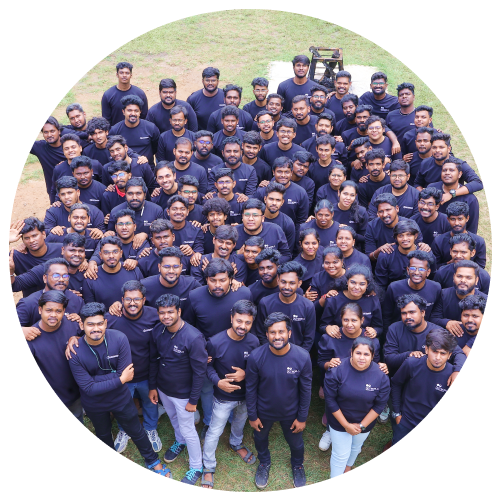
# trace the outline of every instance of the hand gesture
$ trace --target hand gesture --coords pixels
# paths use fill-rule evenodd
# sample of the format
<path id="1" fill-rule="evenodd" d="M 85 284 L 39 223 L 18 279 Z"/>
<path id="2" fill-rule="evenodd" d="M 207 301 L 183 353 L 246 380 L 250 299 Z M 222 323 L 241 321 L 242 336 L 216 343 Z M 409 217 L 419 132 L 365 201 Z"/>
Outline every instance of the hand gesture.
<path id="1" fill-rule="evenodd" d="M 341 338 L 340 330 L 339 326 L 335 325 L 327 325 L 326 329 L 325 330 L 328 335 L 333 338 Z"/>
<path id="2" fill-rule="evenodd" d="M 296 419 L 295 419 L 290 428 L 292 431 L 292 433 L 298 433 L 303 432 L 306 426 L 306 422 L 300 422 Z"/>
<path id="3" fill-rule="evenodd" d="M 21 238 L 21 234 L 20 232 L 23 228 L 25 224 L 23 220 L 18 220 L 10 225 L 9 238 L 9 243 L 13 243 L 17 241 Z"/>
<path id="4" fill-rule="evenodd" d="M 125 368 L 120 376 L 120 381 L 124 384 L 133 380 L 134 374 L 134 372 L 133 363 L 132 363 Z"/>

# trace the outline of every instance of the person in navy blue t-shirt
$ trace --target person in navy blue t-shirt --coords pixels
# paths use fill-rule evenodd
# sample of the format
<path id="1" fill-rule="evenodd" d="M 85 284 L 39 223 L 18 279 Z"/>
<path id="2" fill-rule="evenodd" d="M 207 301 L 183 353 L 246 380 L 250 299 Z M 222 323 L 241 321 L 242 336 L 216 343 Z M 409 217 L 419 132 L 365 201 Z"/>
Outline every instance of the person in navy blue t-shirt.
<path id="1" fill-rule="evenodd" d="M 263 142 L 263 146 L 272 142 L 277 142 L 278 138 L 275 129 L 276 124 L 275 117 L 280 117 L 281 103 L 281 97 L 276 94 L 272 95 L 277 96 L 272 101 L 273 106 L 275 105 L 277 110 L 275 115 L 266 108 L 269 108 L 269 102 L 271 98 L 268 99 L 268 103 L 265 109 L 258 112 L 256 116 L 256 120 L 252 128 L 253 131 L 257 131 Z"/>
<path id="2" fill-rule="evenodd" d="M 318 117 L 310 114 L 310 109 L 308 97 L 304 95 L 296 95 L 292 100 L 292 105 L 291 109 L 293 117 L 297 124 L 296 134 L 293 140 L 295 144 L 301 144 L 305 141 L 315 136 L 315 125 L 318 121 Z"/>
<path id="3" fill-rule="evenodd" d="M 79 198 L 82 203 L 90 204 L 95 206 L 101 211 L 101 203 L 106 186 L 93 178 L 94 174 L 92 160 L 86 156 L 80 156 L 73 159 L 70 166 L 71 166 L 72 175 L 76 178 L 80 193 Z"/>
<path id="4" fill-rule="evenodd" d="M 191 105 L 184 101 L 177 99 L 177 86 L 175 80 L 168 78 L 160 80 L 159 87 L 159 92 L 160 102 L 152 106 L 147 113 L 145 119 L 155 124 L 161 133 L 168 131 L 172 128 L 172 124 L 170 120 L 171 116 L 171 112 L 174 107 L 181 106 L 187 110 L 187 117 L 188 121 L 186 127 L 190 131 L 195 132 L 199 129 L 196 115 Z"/>
<path id="5" fill-rule="evenodd" d="M 459 304 L 461 311 L 461 319 L 463 334 L 456 336 L 457 343 L 462 349 L 466 356 L 468 356 L 473 345 L 480 328 L 486 305 L 486 300 L 482 297 L 472 295 L 464 298 Z"/>
<path id="6" fill-rule="evenodd" d="M 402 157 L 401 153 L 393 151 L 394 147 L 390 138 L 384 135 L 387 131 L 387 127 L 384 119 L 374 114 L 365 121 L 364 125 L 366 126 L 367 134 L 372 145 L 374 147 L 380 148 L 384 150 L 386 158 L 392 160 L 401 159 Z"/>
<path id="7" fill-rule="evenodd" d="M 291 181 L 303 188 L 307 193 L 309 201 L 309 213 L 311 213 L 314 205 L 315 187 L 314 181 L 307 175 L 310 167 L 314 163 L 315 159 L 314 155 L 306 151 L 298 151 L 292 155 L 293 167 Z"/>
<path id="8" fill-rule="evenodd" d="M 391 95 L 386 92 L 388 86 L 386 73 L 380 72 L 376 72 L 371 77 L 371 81 L 370 85 L 371 91 L 365 92 L 359 99 L 360 104 L 371 105 L 373 108 L 373 113 L 385 119 L 390 111 L 400 108 L 397 97 Z"/>
<path id="9" fill-rule="evenodd" d="M 431 136 L 434 130 L 432 122 L 433 108 L 425 105 L 420 105 L 414 109 L 414 127 L 411 127 L 403 136 L 402 141 L 400 141 L 403 158 L 406 162 L 410 162 L 417 151 L 416 140 L 417 130 L 422 127 L 427 128 L 432 131 Z"/>
<path id="10" fill-rule="evenodd" d="M 63 135 L 67 133 L 72 133 L 76 135 L 80 138 L 82 144 L 82 148 L 86 148 L 89 144 L 87 127 L 86 114 L 83 109 L 81 105 L 77 103 L 72 103 L 66 107 L 66 114 L 71 124 L 63 126 L 61 133 Z"/>
<path id="11" fill-rule="evenodd" d="M 243 109 L 238 108 L 241 102 L 242 92 L 242 88 L 236 85 L 228 84 L 222 89 L 224 93 L 224 102 L 225 106 L 234 106 L 239 109 L 239 112 L 237 128 L 242 131 L 250 131 L 254 122 L 253 117 L 248 112 Z M 207 125 L 207 130 L 215 134 L 223 128 L 222 117 L 222 110 L 225 108 L 219 108 L 210 115 Z"/>
<path id="12" fill-rule="evenodd" d="M 343 111 L 342 100 L 344 96 L 349 95 L 352 83 L 352 76 L 348 71 L 343 70 L 335 72 L 335 91 L 329 95 L 328 101 L 326 107 L 334 113 L 336 122 L 340 122 L 345 116 Z"/>
<path id="13" fill-rule="evenodd" d="M 146 95 L 142 89 L 130 83 L 132 73 L 133 65 L 127 62 L 121 62 L 116 65 L 116 75 L 118 79 L 118 84 L 108 89 L 103 95 L 101 101 L 102 115 L 112 126 L 124 119 L 123 118 L 121 100 L 123 97 L 131 95 L 138 96 L 144 103 L 141 110 L 141 118 L 145 119 L 148 111 L 148 101 Z"/>
<path id="14" fill-rule="evenodd" d="M 93 117 L 87 124 L 87 129 L 88 137 L 92 142 L 82 150 L 84 155 L 96 160 L 103 166 L 110 162 L 110 156 L 106 146 L 107 144 L 107 140 L 110 128 L 109 122 L 104 117 Z"/>
<path id="15" fill-rule="evenodd" d="M 411 217 L 418 225 L 421 230 L 424 243 L 432 246 L 435 238 L 439 235 L 449 231 L 449 224 L 446 215 L 439 211 L 442 195 L 442 191 L 433 187 L 428 187 L 419 192 L 417 206 L 419 212 Z"/>
<path id="16" fill-rule="evenodd" d="M 270 166 L 259 157 L 259 153 L 262 149 L 263 141 L 259 133 L 255 131 L 251 131 L 244 134 L 242 141 L 242 152 L 243 154 L 242 159 L 243 163 L 254 167 L 256 172 L 259 185 L 264 181 L 270 181 L 272 177 L 272 171 Z"/>
<path id="17" fill-rule="evenodd" d="M 106 309 L 103 304 L 92 302 L 83 306 L 80 312 L 83 324 L 84 337 L 69 360 L 70 369 L 80 389 L 82 404 L 88 417 L 94 425 L 96 436 L 110 447 L 114 448 L 111 430 L 110 411 L 134 442 L 145 461 L 147 468 L 163 476 L 171 477 L 170 470 L 161 464 L 157 454 L 153 449 L 145 431 L 139 420 L 136 407 L 129 389 L 125 384 L 134 378 L 134 370 L 129 342 L 125 334 L 117 330 L 107 328 L 107 322 L 105 318 Z"/>
<path id="18" fill-rule="evenodd" d="M 173 165 L 175 169 L 177 178 L 184 175 L 192 175 L 197 179 L 200 185 L 198 190 L 203 194 L 207 192 L 208 188 L 207 179 L 207 174 L 205 168 L 192 161 L 194 150 L 194 146 L 192 141 L 186 137 L 182 137 L 176 140 L 173 150 L 173 154 L 175 158 Z"/>
<path id="19" fill-rule="evenodd" d="M 310 97 L 310 114 L 319 118 L 319 114 L 324 114 L 329 115 L 332 119 L 332 124 L 335 128 L 336 118 L 335 113 L 328 108 L 327 107 L 327 103 L 328 89 L 322 85 L 318 84 L 310 89 L 311 96 Z M 341 113 L 343 119 L 343 114 L 341 108 L 339 108 Z"/>
<path id="20" fill-rule="evenodd" d="M 360 205 L 368 209 L 369 205 L 373 198 L 375 192 L 385 186 L 390 184 L 390 178 L 384 168 L 385 164 L 385 152 L 380 148 L 376 148 L 366 152 L 364 158 L 368 174 L 366 182 L 360 182 L 358 189 L 358 198 Z"/>
<path id="21" fill-rule="evenodd" d="M 342 116 L 337 118 L 337 122 L 335 126 L 334 135 L 337 137 L 341 137 L 343 132 L 356 127 L 356 122 L 355 118 L 356 114 L 356 109 L 359 103 L 358 95 L 348 93 L 341 98 L 340 103 L 342 112 Z"/>
<path id="22" fill-rule="evenodd" d="M 290 342 L 292 331 L 292 319 L 282 312 L 273 312 L 265 319 L 264 326 L 266 330 L 267 342 L 250 353 L 246 368 L 246 399 L 249 422 L 253 430 L 254 441 L 259 461 L 255 476 L 255 485 L 260 489 L 267 487 L 271 463 L 271 458 L 269 450 L 269 433 L 275 421 L 280 423 L 285 438 L 290 448 L 294 487 L 306 486 L 306 477 L 304 467 L 304 449 L 303 432 L 305 428 L 311 399 L 312 367 L 310 356 L 306 350 Z"/>
<path id="23" fill-rule="evenodd" d="M 253 88 L 253 93 L 255 97 L 255 100 L 248 103 L 243 106 L 243 110 L 247 112 L 251 115 L 253 121 L 255 119 L 257 114 L 261 111 L 266 109 L 267 101 L 267 95 L 269 91 L 269 81 L 265 78 L 261 77 L 257 77 L 252 80 L 251 84 Z"/>
<path id="24" fill-rule="evenodd" d="M 402 144 L 405 133 L 414 129 L 415 125 L 415 115 L 416 113 L 414 105 L 415 95 L 415 88 L 413 84 L 406 82 L 397 85 L 398 101 L 400 108 L 389 112 L 386 118 L 386 124 L 396 135 L 399 143 Z"/>
<path id="25" fill-rule="evenodd" d="M 193 157 L 193 161 L 200 165 L 206 170 L 207 177 L 212 168 L 219 164 L 221 161 L 220 157 L 212 153 L 213 147 L 213 135 L 210 131 L 200 130 L 194 134 L 194 143 L 195 151 Z"/>

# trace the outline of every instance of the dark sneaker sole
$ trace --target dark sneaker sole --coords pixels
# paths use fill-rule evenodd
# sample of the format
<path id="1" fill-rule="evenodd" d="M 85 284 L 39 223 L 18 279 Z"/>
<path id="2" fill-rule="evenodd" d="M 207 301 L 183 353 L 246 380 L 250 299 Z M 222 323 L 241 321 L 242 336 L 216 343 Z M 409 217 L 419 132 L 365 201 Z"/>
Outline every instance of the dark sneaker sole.
<path id="1" fill-rule="evenodd" d="M 202 474 L 200 474 L 197 478 L 193 480 L 189 480 L 184 477 L 181 481 L 181 483 L 192 485 L 195 485 L 202 476 Z"/>

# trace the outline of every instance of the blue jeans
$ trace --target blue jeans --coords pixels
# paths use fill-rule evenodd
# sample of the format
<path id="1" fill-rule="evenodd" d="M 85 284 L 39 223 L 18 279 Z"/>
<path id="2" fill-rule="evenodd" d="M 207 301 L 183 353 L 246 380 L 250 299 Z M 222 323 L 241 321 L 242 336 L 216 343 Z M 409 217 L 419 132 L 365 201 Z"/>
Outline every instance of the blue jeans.
<path id="1" fill-rule="evenodd" d="M 149 398 L 149 384 L 147 379 L 141 382 L 131 382 L 127 383 L 127 387 L 128 387 L 133 398 L 135 390 L 137 392 L 142 402 L 143 416 L 143 423 L 144 429 L 149 431 L 157 429 L 158 417 L 158 407 L 151 402 Z M 118 428 L 123 431 L 123 428 L 118 421 Z"/>
<path id="2" fill-rule="evenodd" d="M 246 401 L 220 401 L 214 397 L 212 410 L 211 423 L 206 435 L 203 450 L 203 462 L 205 468 L 211 469 L 216 467 L 216 459 L 215 454 L 219 439 L 222 433 L 231 413 L 233 413 L 233 419 L 231 425 L 230 444 L 234 446 L 241 445 L 243 438 L 243 431 L 247 418 L 247 412 Z"/>
<path id="3" fill-rule="evenodd" d="M 329 427 L 332 443 L 332 451 L 330 463 L 330 478 L 336 477 L 343 474 L 346 466 L 352 466 L 360 452 L 363 444 L 371 432 L 356 434 L 358 435 L 353 436 L 347 432 L 343 432 L 337 431 Z"/>
<path id="4" fill-rule="evenodd" d="M 395 420 L 391 418 L 391 423 L 393 432 L 392 445 L 396 444 L 398 442 L 406 436 L 406 435 L 414 429 L 411 429 L 405 426 L 401 423 L 400 424 L 396 424 Z"/>
<path id="5" fill-rule="evenodd" d="M 203 423 L 206 425 L 210 425 L 212 416 L 213 396 L 214 391 L 213 389 L 213 385 L 209 378 L 206 375 L 202 388 L 200 397 L 203 411 Z"/>

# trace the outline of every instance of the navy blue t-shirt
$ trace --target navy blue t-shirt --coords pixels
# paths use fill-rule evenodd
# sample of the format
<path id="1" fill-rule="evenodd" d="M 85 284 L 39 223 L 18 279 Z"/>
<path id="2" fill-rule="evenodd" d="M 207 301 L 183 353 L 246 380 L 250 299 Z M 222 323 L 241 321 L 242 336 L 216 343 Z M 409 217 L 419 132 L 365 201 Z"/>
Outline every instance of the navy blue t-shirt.
<path id="1" fill-rule="evenodd" d="M 372 110 L 372 115 L 377 115 L 385 120 L 389 112 L 401 108 L 397 97 L 386 93 L 386 94 L 382 100 L 375 99 L 373 92 L 367 90 L 359 99 L 359 105 L 371 105 L 373 109 Z"/>
<path id="2" fill-rule="evenodd" d="M 161 134 L 158 142 L 158 146 L 156 154 L 156 158 L 157 162 L 162 161 L 175 161 L 175 156 L 173 150 L 175 146 L 176 141 L 181 138 L 186 138 L 190 140 L 194 143 L 194 133 L 187 129 L 185 129 L 183 134 L 179 136 L 174 135 L 173 128 L 162 133 Z"/>
<path id="3" fill-rule="evenodd" d="M 204 234 L 202 230 L 191 223 L 186 221 L 184 227 L 181 229 L 174 229 L 175 239 L 173 243 L 174 246 L 179 247 L 182 245 L 188 245 L 192 248 L 195 253 L 204 254 L 204 244 Z"/>
<path id="4" fill-rule="evenodd" d="M 172 129 L 170 122 L 170 116 L 172 108 L 168 109 L 164 108 L 162 102 L 158 102 L 151 107 L 145 117 L 146 120 L 155 124 L 161 133 Z M 175 106 L 181 106 L 185 107 L 188 113 L 188 121 L 185 128 L 195 133 L 198 129 L 198 123 L 196 115 L 190 104 L 182 100 L 176 99 L 174 105 Z"/>
<path id="5" fill-rule="evenodd" d="M 431 246 L 435 238 L 439 235 L 450 231 L 450 226 L 446 215 L 440 212 L 437 212 L 438 216 L 434 221 L 429 223 L 424 221 L 420 213 L 418 213 L 410 218 L 416 222 L 421 230 L 423 242 Z"/>
<path id="6" fill-rule="evenodd" d="M 132 177 L 141 177 L 145 181 L 146 185 L 150 191 L 157 187 L 156 179 L 155 179 L 151 165 L 148 163 L 138 164 L 137 157 L 131 157 L 131 162 L 130 164 Z M 114 184 L 111 176 L 108 171 L 108 167 L 115 162 L 109 162 L 103 166 L 102 183 L 107 186 Z M 115 194 L 113 193 L 107 193 L 110 194 Z"/>
<path id="7" fill-rule="evenodd" d="M 279 142 L 271 142 L 263 146 L 259 154 L 263 161 L 272 167 L 276 159 L 284 156 L 288 158 L 292 159 L 294 154 L 299 151 L 306 151 L 305 149 L 297 145 L 292 143 L 292 147 L 286 151 L 281 149 L 279 146 Z"/>
<path id="8" fill-rule="evenodd" d="M 300 145 L 307 140 L 316 137 L 316 130 L 315 125 L 318 121 L 317 116 L 309 115 L 310 119 L 307 124 L 303 125 L 297 123 L 296 136 L 293 140 L 294 143 Z"/>
<path id="9" fill-rule="evenodd" d="M 208 121 L 206 130 L 210 131 L 214 134 L 219 131 L 223 129 L 222 122 L 222 110 L 225 108 L 220 108 L 210 114 Z M 254 122 L 253 117 L 247 112 L 243 109 L 239 109 L 239 113 L 237 129 L 245 132 L 251 130 Z"/>
<path id="10" fill-rule="evenodd" d="M 406 133 L 415 130 L 415 108 L 411 113 L 403 114 L 401 108 L 392 111 L 387 114 L 386 122 L 387 126 L 396 134 L 398 141 L 401 144 Z"/>
<path id="11" fill-rule="evenodd" d="M 30 151 L 30 154 L 36 155 L 42 167 L 46 186 L 47 193 L 50 195 L 52 191 L 52 179 L 55 166 L 66 159 L 62 151 L 62 146 L 53 147 L 44 140 L 35 141 Z M 51 198 L 51 204 L 56 198 Z"/>
<path id="12" fill-rule="evenodd" d="M 142 99 L 144 103 L 140 114 L 141 119 L 145 119 L 148 112 L 148 102 L 147 97 L 143 90 L 132 84 L 129 90 L 125 91 L 119 90 L 116 85 L 105 91 L 102 97 L 101 101 L 102 115 L 110 124 L 112 126 L 124 119 L 122 108 L 121 99 L 126 96 L 131 95 L 136 95 Z"/>
<path id="13" fill-rule="evenodd" d="M 198 130 L 207 130 L 208 121 L 211 114 L 213 112 L 220 108 L 225 106 L 223 91 L 219 88 L 214 96 L 208 97 L 203 94 L 203 89 L 194 92 L 187 98 L 187 102 L 193 109 L 196 115 L 198 123 Z"/>
<path id="14" fill-rule="evenodd" d="M 436 265 L 438 269 L 442 266 L 447 264 L 451 260 L 450 249 L 450 245 L 449 241 L 452 235 L 449 231 L 436 236 L 433 241 L 431 247 L 432 252 L 436 258 Z M 480 267 L 484 269 L 486 265 L 486 244 L 484 238 L 474 233 L 466 231 L 472 239 L 474 239 L 476 243 L 476 253 L 471 260 L 477 263 Z"/>
<path id="15" fill-rule="evenodd" d="M 328 100 L 326 104 L 326 108 L 330 110 L 334 113 L 336 120 L 337 123 L 345 118 L 345 117 L 341 103 L 341 100 L 339 99 L 334 95 L 332 95 Z"/>
<path id="16" fill-rule="evenodd" d="M 257 173 L 253 166 L 241 162 L 239 166 L 235 168 L 231 168 L 236 184 L 233 190 L 234 193 L 239 193 L 244 194 L 249 197 L 252 197 L 256 191 L 258 182 Z M 214 192 L 215 174 L 222 168 L 230 168 L 225 163 L 221 163 L 213 168 L 208 175 L 208 185 L 211 186 L 210 190 Z"/>
<path id="17" fill-rule="evenodd" d="M 180 276 L 176 284 L 172 287 L 167 287 L 161 284 L 159 275 L 153 275 L 146 278 L 141 279 L 141 283 L 146 287 L 146 305 L 153 307 L 155 307 L 156 300 L 162 295 L 167 294 L 177 295 L 181 301 L 180 305 L 183 317 L 184 317 L 188 302 L 186 302 L 191 291 L 201 286 L 196 279 L 190 276 Z"/>
<path id="18" fill-rule="evenodd" d="M 105 146 L 103 149 L 98 148 L 95 143 L 91 143 L 83 149 L 83 155 L 95 160 L 99 162 L 103 166 L 110 162 L 111 158 L 108 150 Z"/>
<path id="19" fill-rule="evenodd" d="M 453 287 L 454 263 L 450 263 L 439 268 L 434 277 L 434 281 L 438 282 L 443 289 Z M 477 287 L 482 293 L 489 294 L 490 279 L 490 275 L 485 269 L 479 268 L 479 278 L 478 282 Z"/>
<path id="20" fill-rule="evenodd" d="M 46 235 L 56 226 L 60 226 L 69 227 L 69 212 L 63 204 L 58 207 L 51 207 L 46 211 L 44 220 Z M 88 205 L 90 213 L 90 221 L 87 227 L 90 228 L 97 228 L 105 232 L 104 215 L 95 205 Z"/>
<path id="21" fill-rule="evenodd" d="M 144 232 L 149 235 L 149 227 L 153 221 L 163 217 L 164 212 L 160 206 L 146 200 L 145 200 L 142 208 L 138 210 L 133 209 L 129 207 L 128 202 L 125 202 L 118 205 L 111 210 L 108 225 L 108 230 L 115 231 L 116 215 L 121 209 L 132 209 L 135 213 L 136 234 Z"/>
<path id="22" fill-rule="evenodd" d="M 277 90 L 277 93 L 282 96 L 285 100 L 283 104 L 283 113 L 290 111 L 292 107 L 292 101 L 295 96 L 300 95 L 306 95 L 309 99 L 311 95 L 310 89 L 318 84 L 308 78 L 304 84 L 300 85 L 293 82 L 294 78 L 290 78 L 280 83 Z"/>
<path id="23" fill-rule="evenodd" d="M 376 191 L 387 185 L 390 185 L 390 176 L 386 173 L 383 179 L 378 182 L 374 182 L 369 176 L 367 182 L 358 184 L 358 198 L 360 205 L 368 209 L 370 203 L 373 198 Z"/>
<path id="24" fill-rule="evenodd" d="M 407 218 L 411 218 L 414 216 L 419 214 L 418 209 L 418 205 L 419 191 L 409 185 L 406 190 L 402 195 L 395 195 L 399 209 L 399 215 Z M 373 194 L 370 202 L 368 206 L 368 217 L 370 221 L 377 217 L 377 209 L 373 203 L 373 202 L 379 194 L 386 193 L 394 194 L 392 191 L 392 185 L 389 183 L 377 189 Z"/>

